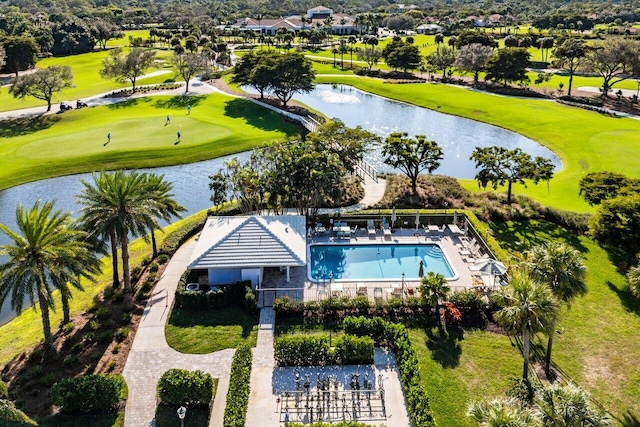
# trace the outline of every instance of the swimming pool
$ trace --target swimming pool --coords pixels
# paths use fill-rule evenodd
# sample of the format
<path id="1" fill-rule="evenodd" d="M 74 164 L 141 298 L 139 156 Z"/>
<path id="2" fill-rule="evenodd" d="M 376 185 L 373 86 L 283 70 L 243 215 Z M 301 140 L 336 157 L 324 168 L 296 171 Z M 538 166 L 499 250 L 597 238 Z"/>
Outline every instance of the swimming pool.
<path id="1" fill-rule="evenodd" d="M 448 260 L 442 248 L 437 244 L 396 244 L 314 244 L 309 246 L 308 261 L 308 275 L 310 280 L 315 281 L 328 280 L 330 272 L 334 281 L 401 281 L 403 272 L 405 280 L 419 280 L 420 260 L 424 264 L 424 275 L 431 271 L 442 274 L 449 280 L 457 279 L 457 275 Z"/>

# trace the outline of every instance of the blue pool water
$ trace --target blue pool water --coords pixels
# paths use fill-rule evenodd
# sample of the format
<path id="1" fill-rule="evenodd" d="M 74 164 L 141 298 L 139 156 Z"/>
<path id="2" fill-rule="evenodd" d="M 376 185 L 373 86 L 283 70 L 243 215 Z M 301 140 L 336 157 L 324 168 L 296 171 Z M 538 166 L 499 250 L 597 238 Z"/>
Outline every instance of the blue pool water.
<path id="1" fill-rule="evenodd" d="M 363 281 L 382 280 L 402 280 L 402 272 L 406 280 L 419 280 L 420 260 L 424 265 L 424 274 L 430 271 L 444 275 L 448 280 L 456 277 L 439 244 L 360 244 L 354 245 L 318 244 L 310 246 L 308 263 L 310 279 L 315 281 L 322 280 L 328 280 L 330 272 L 334 280 Z"/>

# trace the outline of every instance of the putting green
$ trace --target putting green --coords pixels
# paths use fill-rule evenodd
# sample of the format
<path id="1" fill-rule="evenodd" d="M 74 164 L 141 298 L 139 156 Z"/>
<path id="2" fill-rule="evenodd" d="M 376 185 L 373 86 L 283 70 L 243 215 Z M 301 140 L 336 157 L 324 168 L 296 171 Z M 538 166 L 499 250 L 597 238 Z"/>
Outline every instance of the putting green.
<path id="1" fill-rule="evenodd" d="M 0 154 L 0 187 L 5 188 L 19 183 L 48 177 L 103 169 L 148 167 L 184 163 L 213 158 L 249 149 L 270 141 L 296 137 L 301 130 L 298 126 L 285 122 L 278 114 L 244 99 L 234 98 L 219 94 L 204 96 L 157 96 L 140 98 L 112 105 L 71 111 L 65 113 L 4 122 L 8 125 L 0 131 L 3 142 Z M 186 105 L 191 105 L 191 113 L 187 114 Z M 112 139 L 106 140 L 109 132 Z M 170 115 L 170 122 L 165 121 Z"/>

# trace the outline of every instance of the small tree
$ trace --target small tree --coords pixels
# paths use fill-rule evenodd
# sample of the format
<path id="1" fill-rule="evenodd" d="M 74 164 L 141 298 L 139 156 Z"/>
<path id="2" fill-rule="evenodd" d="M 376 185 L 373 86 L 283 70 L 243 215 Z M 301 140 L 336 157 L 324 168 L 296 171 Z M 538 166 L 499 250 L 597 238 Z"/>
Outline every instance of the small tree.
<path id="1" fill-rule="evenodd" d="M 382 51 L 377 48 L 373 48 L 369 49 L 361 49 L 357 51 L 357 58 L 360 60 L 365 62 L 369 67 L 369 71 L 371 71 L 372 67 L 378 63 L 382 57 Z"/>
<path id="2" fill-rule="evenodd" d="M 438 311 L 439 302 L 447 299 L 451 289 L 445 277 L 441 274 L 430 271 L 421 279 L 421 283 L 419 287 L 419 291 L 424 303 L 430 305 L 434 310 L 435 317 L 441 327 L 441 323 L 439 317 L 439 309 Z"/>
<path id="3" fill-rule="evenodd" d="M 277 98 L 286 106 L 288 102 L 294 94 L 298 92 L 307 93 L 313 90 L 314 86 L 313 82 L 315 75 L 311 61 L 301 54 L 295 53 L 291 53 L 277 56 L 272 69 L 262 71 L 271 73 L 272 82 L 270 86 Z"/>
<path id="4" fill-rule="evenodd" d="M 393 50 L 386 58 L 387 65 L 395 69 L 400 67 L 405 73 L 409 70 L 413 70 L 419 68 L 422 63 L 422 59 L 418 47 L 407 43 Z"/>
<path id="5" fill-rule="evenodd" d="M 123 34 L 116 25 L 102 19 L 99 19 L 93 23 L 92 27 L 91 32 L 94 38 L 100 45 L 101 49 L 105 50 L 107 42 L 112 39 L 123 37 Z"/>
<path id="6" fill-rule="evenodd" d="M 189 85 L 190 79 L 194 77 L 198 73 L 204 70 L 205 62 L 202 55 L 193 53 L 191 54 L 174 54 L 171 60 L 175 68 L 186 83 L 185 88 L 185 93 L 189 92 Z"/>
<path id="7" fill-rule="evenodd" d="M 597 205 L 608 199 L 615 197 L 622 192 L 637 191 L 640 189 L 640 180 L 628 178 L 624 175 L 614 172 L 602 171 L 600 172 L 590 172 L 580 179 L 579 186 L 580 189 L 579 194 L 591 205 Z"/>
<path id="8" fill-rule="evenodd" d="M 155 58 L 156 52 L 152 50 L 145 50 L 141 48 L 134 48 L 126 55 L 123 53 L 121 48 L 116 48 L 110 53 L 110 57 L 103 60 L 103 67 L 100 71 L 101 76 L 105 78 L 112 78 L 118 81 L 130 81 L 132 85 L 132 91 L 136 92 L 136 82 L 139 77 L 144 74 L 145 70 L 151 67 Z"/>
<path id="9" fill-rule="evenodd" d="M 17 77 L 10 89 L 10 93 L 16 98 L 23 98 L 27 96 L 31 96 L 37 99 L 43 100 L 47 102 L 47 111 L 51 111 L 51 104 L 54 93 L 61 92 L 63 88 L 67 88 L 72 86 L 73 78 L 71 67 L 67 66 L 51 66 L 44 69 L 40 69 L 33 73 Z"/>
<path id="10" fill-rule="evenodd" d="M 503 81 L 505 86 L 510 82 L 520 82 L 528 80 L 526 73 L 526 69 L 529 65 L 529 61 L 530 55 L 526 49 L 522 48 L 505 48 L 497 50 L 487 61 L 486 66 L 487 73 L 484 80 Z"/>
<path id="11" fill-rule="evenodd" d="M 486 62 L 493 52 L 493 48 L 477 43 L 467 45 L 463 46 L 458 50 L 454 64 L 454 66 L 464 73 L 469 72 L 473 73 L 474 79 L 474 84 L 477 84 L 479 80 L 479 73 L 485 69 Z"/>
<path id="12" fill-rule="evenodd" d="M 566 66 L 569 72 L 569 82 L 567 95 L 571 96 L 572 83 L 573 77 L 576 71 L 584 61 L 586 54 L 586 47 L 583 41 L 578 39 L 570 38 L 565 40 L 562 44 L 555 49 L 554 54 L 556 61 L 556 66 Z"/>
<path id="13" fill-rule="evenodd" d="M 456 59 L 456 56 L 453 48 L 447 47 L 443 47 L 428 55 L 426 59 L 427 61 L 434 69 L 443 71 L 443 78 L 445 78 L 447 74 L 447 70 L 453 65 Z"/>
<path id="14" fill-rule="evenodd" d="M 239 85 L 247 85 L 252 87 L 260 93 L 260 99 L 263 99 L 265 91 L 270 87 L 272 81 L 270 72 L 273 68 L 277 53 L 268 51 L 261 50 L 256 53 L 250 51 L 240 59 L 233 68 L 233 74 L 231 78 L 231 83 Z"/>
<path id="15" fill-rule="evenodd" d="M 418 176 L 422 171 L 426 170 L 431 173 L 440 166 L 440 161 L 444 157 L 442 149 L 435 141 L 429 140 L 423 135 L 416 135 L 415 139 L 408 137 L 408 133 L 404 132 L 394 132 L 383 142 L 382 153 L 385 158 L 384 162 L 389 165 L 402 171 L 408 176 L 411 181 L 413 194 L 417 196 L 417 182 Z"/>
<path id="16" fill-rule="evenodd" d="M 525 180 L 531 180 L 536 184 L 540 181 L 548 181 L 552 178 L 554 167 L 551 160 L 538 156 L 532 160 L 530 155 L 518 148 L 513 150 L 509 150 L 503 147 L 492 146 L 483 148 L 477 146 L 472 153 L 470 159 L 475 161 L 476 168 L 480 168 L 475 177 L 481 188 L 485 189 L 490 182 L 495 191 L 499 185 L 508 184 L 507 199 L 507 203 L 511 205 L 512 183 L 520 183 L 526 186 Z"/>

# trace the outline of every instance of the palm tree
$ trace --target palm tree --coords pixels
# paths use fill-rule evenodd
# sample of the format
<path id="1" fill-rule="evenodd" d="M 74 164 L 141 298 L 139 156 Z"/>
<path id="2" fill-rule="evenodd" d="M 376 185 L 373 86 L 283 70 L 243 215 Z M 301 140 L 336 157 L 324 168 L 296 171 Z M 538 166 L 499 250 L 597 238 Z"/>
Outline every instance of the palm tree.
<path id="1" fill-rule="evenodd" d="M 494 302 L 503 308 L 494 314 L 496 322 L 510 331 L 522 334 L 524 364 L 523 369 L 523 379 L 527 380 L 530 349 L 530 335 L 543 331 L 549 331 L 550 324 L 557 315 L 558 305 L 556 301 L 548 287 L 535 281 L 525 270 L 519 270 L 514 273 L 508 286 L 502 288 L 493 295 Z"/>
<path id="2" fill-rule="evenodd" d="M 110 173 L 102 172 L 98 175 L 93 175 L 95 186 L 83 181 L 84 189 L 77 199 L 84 204 L 82 219 L 86 229 L 104 235 L 109 235 L 112 243 L 112 255 L 114 251 L 114 236 L 121 249 L 124 289 L 129 292 L 132 290 L 130 277 L 129 254 L 129 234 L 136 236 L 144 235 L 151 224 L 156 224 L 158 216 L 155 211 L 156 207 L 147 185 L 148 179 L 146 174 L 135 172 L 126 173 L 121 171 Z"/>
<path id="3" fill-rule="evenodd" d="M 469 406 L 467 416 L 473 419 L 479 426 L 486 427 L 515 427 L 540 426 L 539 420 L 534 412 L 517 404 L 514 400 L 495 399 L 490 401 L 484 401 L 472 402 Z"/>
<path id="4" fill-rule="evenodd" d="M 640 297 L 640 267 L 632 267 L 627 274 L 627 279 L 629 283 L 629 287 L 632 294 L 637 297 Z"/>
<path id="5" fill-rule="evenodd" d="M 593 408 L 590 402 L 588 393 L 571 383 L 563 387 L 556 385 L 541 388 L 536 394 L 539 411 L 544 426 L 565 427 L 604 427 L 613 425 L 611 421 L 607 416 L 600 413 Z"/>
<path id="6" fill-rule="evenodd" d="M 529 251 L 528 258 L 532 277 L 548 286 L 551 292 L 558 302 L 563 303 L 570 307 L 571 303 L 576 296 L 585 294 L 587 290 L 585 283 L 585 269 L 580 252 L 568 244 L 560 242 L 550 242 L 550 243 L 534 247 Z M 549 336 L 545 364 L 546 374 L 550 374 L 551 356 L 557 317 L 552 320 Z"/>
<path id="7" fill-rule="evenodd" d="M 0 230 L 13 240 L 12 244 L 0 246 L 0 255 L 6 255 L 10 259 L 7 263 L 0 265 L 0 304 L 10 297 L 11 308 L 20 313 L 27 298 L 33 307 L 37 298 L 41 314 L 45 341 L 44 346 L 47 353 L 54 353 L 49 313 L 49 309 L 54 308 L 52 293 L 55 288 L 61 289 L 63 294 L 63 302 L 71 297 L 68 285 L 81 289 L 79 282 L 80 277 L 91 278 L 99 269 L 99 262 L 93 253 L 85 243 L 86 233 L 71 226 L 70 216 L 60 211 L 53 212 L 54 202 L 46 202 L 41 206 L 37 201 L 30 210 L 25 210 L 20 204 L 16 209 L 16 222 L 21 235 L 0 224 Z"/>
<path id="8" fill-rule="evenodd" d="M 164 175 L 152 174 L 146 174 L 146 183 L 148 196 L 152 204 L 152 211 L 150 219 L 161 219 L 168 222 L 174 217 L 180 218 L 180 213 L 187 210 L 174 199 L 174 194 L 171 193 L 172 189 L 172 184 L 164 180 Z M 153 252 L 153 259 L 158 256 L 157 246 L 154 231 L 157 227 L 156 221 L 151 221 L 148 225 L 151 237 Z"/>
<path id="9" fill-rule="evenodd" d="M 420 294 L 424 301 L 430 305 L 434 309 L 436 320 L 439 320 L 438 305 L 441 300 L 446 300 L 450 291 L 450 288 L 445 277 L 441 274 L 429 271 L 427 275 L 422 278 L 419 290 Z"/>

